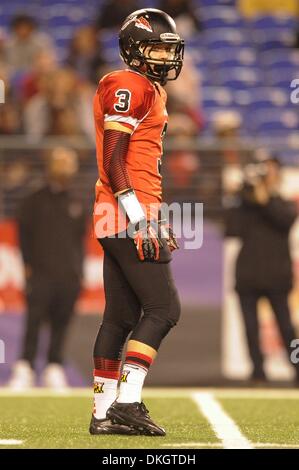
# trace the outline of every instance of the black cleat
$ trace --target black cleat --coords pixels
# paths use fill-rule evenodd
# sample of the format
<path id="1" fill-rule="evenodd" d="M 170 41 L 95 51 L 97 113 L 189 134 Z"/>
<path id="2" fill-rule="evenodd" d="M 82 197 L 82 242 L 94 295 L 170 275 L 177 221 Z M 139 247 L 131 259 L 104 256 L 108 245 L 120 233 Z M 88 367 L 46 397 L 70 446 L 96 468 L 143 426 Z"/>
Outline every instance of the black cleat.
<path id="1" fill-rule="evenodd" d="M 113 434 L 130 435 L 139 435 L 140 433 L 135 430 L 135 429 L 125 425 L 119 424 L 112 424 L 111 420 L 106 418 L 102 419 L 96 419 L 93 414 L 92 416 L 89 429 L 90 434 L 95 435 L 109 435 Z"/>
<path id="2" fill-rule="evenodd" d="M 165 436 L 166 434 L 165 430 L 161 427 L 155 424 L 150 417 L 147 409 L 143 402 L 125 403 L 119 403 L 115 401 L 110 407 L 107 412 L 107 417 L 110 418 L 111 422 L 115 424 L 124 425 L 134 428 L 138 433 L 142 435 L 157 436 Z"/>

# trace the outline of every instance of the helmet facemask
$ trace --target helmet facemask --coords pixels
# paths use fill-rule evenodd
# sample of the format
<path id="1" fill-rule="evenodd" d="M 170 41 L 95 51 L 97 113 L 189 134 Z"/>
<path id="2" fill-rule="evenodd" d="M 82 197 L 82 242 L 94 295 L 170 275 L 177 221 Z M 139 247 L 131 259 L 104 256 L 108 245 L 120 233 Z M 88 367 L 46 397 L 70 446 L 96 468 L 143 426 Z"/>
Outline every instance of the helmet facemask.
<path id="1" fill-rule="evenodd" d="M 184 42 L 176 35 L 175 39 L 172 37 L 165 38 L 165 40 L 150 40 L 135 42 L 131 37 L 129 41 L 129 50 L 124 50 L 120 42 L 120 46 L 121 54 L 126 64 L 130 66 L 133 69 L 145 75 L 149 78 L 159 82 L 161 85 L 165 85 L 168 80 L 175 80 L 179 75 L 182 69 L 184 52 Z M 166 33 L 167 36 L 175 36 Z"/>

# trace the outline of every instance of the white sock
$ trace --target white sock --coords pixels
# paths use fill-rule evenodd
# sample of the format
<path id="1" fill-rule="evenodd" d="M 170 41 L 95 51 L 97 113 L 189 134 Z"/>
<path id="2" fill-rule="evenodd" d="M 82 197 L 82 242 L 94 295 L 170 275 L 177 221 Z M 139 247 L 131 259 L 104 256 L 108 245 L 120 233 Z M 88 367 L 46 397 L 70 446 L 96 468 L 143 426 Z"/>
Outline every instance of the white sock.
<path id="1" fill-rule="evenodd" d="M 117 390 L 118 380 L 96 376 L 94 376 L 94 408 L 93 412 L 94 416 L 98 419 L 102 419 L 106 418 L 106 413 L 108 409 L 111 405 L 116 399 L 117 395 Z"/>
<path id="2" fill-rule="evenodd" d="M 120 384 L 120 392 L 116 402 L 124 403 L 128 403 L 141 402 L 141 395 L 144 382 L 147 373 L 146 369 L 137 365 L 127 364 L 125 362 L 123 369 Z"/>

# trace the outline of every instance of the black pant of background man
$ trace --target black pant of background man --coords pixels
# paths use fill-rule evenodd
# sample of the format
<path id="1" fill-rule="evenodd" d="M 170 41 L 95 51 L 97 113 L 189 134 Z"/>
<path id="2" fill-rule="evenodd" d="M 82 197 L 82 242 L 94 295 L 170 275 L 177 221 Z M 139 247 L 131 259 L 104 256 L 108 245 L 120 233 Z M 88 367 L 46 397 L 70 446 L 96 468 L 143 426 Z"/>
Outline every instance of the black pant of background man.
<path id="1" fill-rule="evenodd" d="M 72 279 L 66 278 L 62 280 L 55 280 L 46 276 L 34 275 L 27 281 L 26 288 L 27 311 L 25 317 L 24 334 L 21 355 L 21 359 L 16 363 L 14 373 L 10 386 L 16 389 L 21 379 L 21 375 L 26 374 L 25 380 L 28 386 L 28 377 L 30 376 L 31 387 L 35 385 L 35 374 L 34 369 L 39 340 L 39 334 L 44 323 L 47 323 L 49 327 L 49 342 L 47 356 L 47 365 L 44 370 L 42 376 L 42 384 L 47 387 L 62 389 L 67 386 L 67 382 L 62 364 L 63 364 L 63 350 L 67 333 L 74 311 L 74 306 L 80 290 L 80 284 L 77 279 Z"/>
<path id="2" fill-rule="evenodd" d="M 48 363 L 62 364 L 63 360 L 63 349 L 66 333 L 73 314 L 74 305 L 78 295 L 80 286 L 76 280 L 65 279 L 64 281 L 55 280 L 44 277 L 33 276 L 28 282 L 26 295 L 28 309 L 26 319 L 25 332 L 22 358 L 30 363 L 33 368 L 36 355 L 40 328 L 45 319 L 49 323 L 50 331 L 50 339 L 48 353 Z"/>
<path id="3" fill-rule="evenodd" d="M 252 379 L 257 380 L 265 380 L 265 375 L 263 363 L 264 359 L 260 344 L 260 340 L 258 318 L 258 310 L 257 308 L 259 299 L 263 297 L 267 298 L 272 308 L 284 346 L 286 350 L 288 358 L 295 370 L 296 376 L 296 381 L 299 385 L 299 363 L 295 364 L 291 363 L 291 354 L 293 350 L 290 343 L 297 337 L 291 322 L 290 310 L 288 303 L 288 292 L 284 291 L 270 291 L 252 290 L 244 292 L 238 292 L 242 312 L 244 320 L 245 328 L 250 356 L 253 364 L 253 368 Z"/>

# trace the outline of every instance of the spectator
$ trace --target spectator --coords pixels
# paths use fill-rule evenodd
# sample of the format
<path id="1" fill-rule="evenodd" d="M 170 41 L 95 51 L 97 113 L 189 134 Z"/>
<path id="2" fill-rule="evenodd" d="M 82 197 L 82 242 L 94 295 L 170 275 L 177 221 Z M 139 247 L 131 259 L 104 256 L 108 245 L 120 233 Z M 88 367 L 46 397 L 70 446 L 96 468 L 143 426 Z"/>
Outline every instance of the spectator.
<path id="1" fill-rule="evenodd" d="M 19 97 L 21 102 L 24 104 L 31 98 L 41 91 L 43 84 L 44 79 L 51 73 L 57 69 L 57 65 L 56 56 L 53 51 L 42 50 L 37 52 L 33 59 L 32 67 L 30 71 L 22 78 L 20 85 Z"/>
<path id="2" fill-rule="evenodd" d="M 21 123 L 20 122 L 20 117 L 16 107 L 11 103 L 0 104 L 0 135 L 11 135 L 18 134 L 20 130 Z"/>
<path id="3" fill-rule="evenodd" d="M 105 29 L 109 29 L 120 28 L 121 25 L 126 17 L 136 10 L 141 8 L 139 0 L 126 0 L 125 2 L 122 0 L 106 0 L 106 1 L 96 22 L 96 26 L 98 30 Z"/>
<path id="4" fill-rule="evenodd" d="M 297 337 L 291 322 L 288 301 L 288 296 L 293 284 L 292 266 L 288 240 L 290 230 L 297 216 L 296 204 L 280 197 L 278 191 L 280 179 L 280 166 L 278 160 L 274 158 L 269 158 L 262 163 L 255 165 L 255 172 L 251 167 L 250 175 L 246 176 L 244 187 L 237 196 L 234 207 L 227 210 L 226 227 L 226 235 L 238 237 L 242 240 L 242 247 L 237 259 L 236 268 L 236 290 L 238 294 L 245 327 L 250 356 L 253 364 L 251 379 L 255 382 L 265 381 L 266 377 L 263 364 L 263 356 L 259 341 L 259 332 L 257 302 L 262 297 L 266 297 L 269 301 L 276 319 L 289 360 L 292 351 L 291 346 L 292 340 Z M 295 370 L 297 383 L 299 383 L 299 364 L 292 364 Z"/>
<path id="5" fill-rule="evenodd" d="M 200 77 L 198 71 L 193 65 L 191 57 L 187 55 L 184 61 L 184 65 L 179 79 L 175 81 L 168 81 L 166 88 L 168 96 L 167 105 L 167 109 L 170 117 L 167 132 L 167 136 L 175 138 L 178 145 L 182 144 L 182 149 L 172 151 L 165 160 L 165 166 L 167 175 L 171 178 L 172 182 L 171 186 L 175 188 L 175 192 L 168 189 L 166 196 L 168 200 L 174 200 L 182 202 L 194 199 L 194 189 L 197 185 L 198 175 L 200 164 L 198 153 L 192 150 L 188 149 L 188 143 L 197 137 L 201 130 L 203 122 L 202 116 L 200 110 Z"/>
<path id="6" fill-rule="evenodd" d="M 203 117 L 200 109 L 201 105 L 200 93 L 201 87 L 201 78 L 197 68 L 194 65 L 190 55 L 186 54 L 184 61 L 184 65 L 178 80 L 170 81 L 167 84 L 166 88 L 168 96 L 167 107 L 168 113 L 172 115 L 178 113 L 186 115 L 192 120 L 199 133 L 203 126 Z M 191 89 L 193 93 L 189 93 Z"/>
<path id="7" fill-rule="evenodd" d="M 166 12 L 175 19 L 178 31 L 180 35 L 186 38 L 190 37 L 197 32 L 201 31 L 202 27 L 198 12 L 198 8 L 195 9 L 195 4 L 198 3 L 191 0 L 161 0 L 158 4 L 158 8 Z"/>
<path id="8" fill-rule="evenodd" d="M 68 121 L 66 125 L 68 130 L 68 134 L 73 133 L 74 135 L 83 134 L 92 138 L 94 131 L 94 126 L 92 114 L 92 101 L 94 90 L 88 83 L 80 83 L 77 78 L 73 70 L 69 68 L 61 68 L 46 76 L 42 83 L 40 92 L 30 99 L 24 109 L 24 118 L 25 132 L 30 138 L 39 139 L 46 135 L 52 134 L 57 127 L 56 118 L 62 123 L 61 115 L 64 115 Z M 73 117 L 69 116 L 72 111 Z"/>
<path id="9" fill-rule="evenodd" d="M 214 114 L 212 123 L 215 137 L 217 140 L 217 147 L 220 149 L 215 152 L 210 152 L 205 157 L 211 161 L 211 165 L 216 170 L 217 166 L 220 170 L 218 174 L 219 180 L 219 186 L 218 193 L 220 198 L 223 197 L 223 202 L 238 190 L 239 190 L 242 184 L 242 163 L 250 160 L 253 156 L 251 151 L 247 149 L 245 150 L 240 148 L 240 141 L 242 126 L 242 117 L 237 111 L 231 110 L 223 110 Z M 219 202 L 221 206 L 221 198 Z"/>
<path id="10" fill-rule="evenodd" d="M 213 116 L 213 121 L 212 123 L 214 131 L 215 137 L 224 144 L 228 144 L 229 145 L 224 145 L 221 151 L 222 157 L 223 162 L 231 164 L 241 164 L 240 156 L 239 152 L 237 148 L 238 139 L 240 138 L 240 134 L 242 123 L 242 118 L 240 114 L 236 111 L 230 110 L 222 110 L 217 112 Z"/>
<path id="11" fill-rule="evenodd" d="M 34 363 L 36 356 L 39 332 L 43 321 L 48 320 L 50 328 L 50 342 L 48 354 L 48 364 L 43 374 L 43 385 L 61 390 L 67 384 L 63 369 L 63 347 L 67 331 L 73 312 L 74 305 L 79 292 L 83 259 L 83 243 L 85 231 L 85 217 L 82 204 L 73 198 L 70 189 L 70 183 L 77 170 L 77 156 L 74 151 L 64 148 L 56 148 L 52 152 L 47 165 L 47 171 L 48 181 L 46 186 L 32 194 L 24 200 L 20 208 L 18 217 L 21 249 L 25 266 L 26 280 L 27 313 L 21 358 L 15 365 L 10 383 L 11 387 L 15 389 L 23 389 L 34 385 L 35 376 L 34 369 Z"/>
<path id="12" fill-rule="evenodd" d="M 102 74 L 102 69 L 106 62 L 102 54 L 101 46 L 98 39 L 98 35 L 96 29 L 91 26 L 85 26 L 77 29 L 73 38 L 72 38 L 69 55 L 66 63 L 73 68 L 81 79 L 84 79 L 97 84 Z"/>
<path id="13" fill-rule="evenodd" d="M 12 135 L 16 134 L 21 133 L 21 115 L 20 108 L 15 98 L 11 85 L 9 72 L 7 66 L 3 65 L 0 68 L 0 76 L 3 83 L 4 100 L 4 102 L 0 103 L 0 135 Z"/>
<path id="14" fill-rule="evenodd" d="M 11 23 L 11 33 L 7 40 L 5 48 L 6 50 L 6 59 L 12 70 L 13 75 L 14 74 L 27 72 L 31 68 L 34 58 L 39 51 L 47 51 L 48 54 L 53 53 L 53 45 L 51 39 L 47 34 L 38 31 L 35 19 L 25 14 L 21 14 L 14 17 Z"/>
<path id="15" fill-rule="evenodd" d="M 0 30 L 0 67 L 4 65 L 5 65 L 6 61 L 5 46 L 5 34 L 3 29 L 1 27 Z"/>

